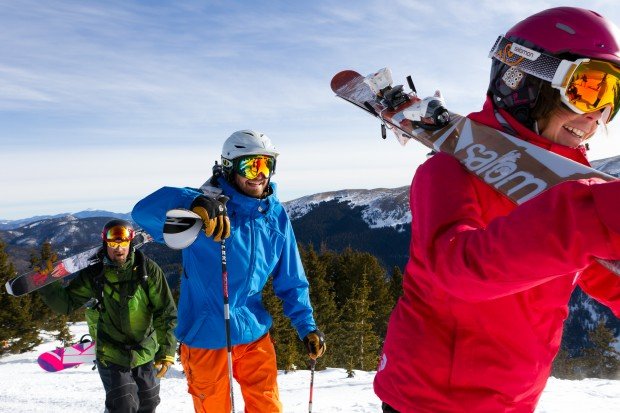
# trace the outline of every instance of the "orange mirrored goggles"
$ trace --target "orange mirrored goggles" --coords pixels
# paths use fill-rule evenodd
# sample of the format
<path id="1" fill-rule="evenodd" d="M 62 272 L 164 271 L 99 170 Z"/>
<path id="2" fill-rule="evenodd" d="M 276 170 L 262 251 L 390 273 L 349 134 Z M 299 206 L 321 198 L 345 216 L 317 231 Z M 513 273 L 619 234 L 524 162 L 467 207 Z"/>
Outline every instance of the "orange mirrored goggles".
<path id="1" fill-rule="evenodd" d="M 575 63 L 575 67 L 567 84 L 556 87 L 561 91 L 562 101 L 574 111 L 578 113 L 589 113 L 595 111 L 603 110 L 603 119 L 607 122 L 611 120 L 616 114 L 619 108 L 620 92 L 619 88 L 620 84 L 620 70 L 609 62 L 593 60 L 581 59 Z"/>
<path id="2" fill-rule="evenodd" d="M 246 156 L 240 157 L 234 160 L 234 166 L 235 172 L 239 174 L 239 175 L 248 179 L 254 179 L 262 173 L 268 179 L 275 171 L 275 160 L 272 156 L 258 155 L 248 155 Z"/>
<path id="3" fill-rule="evenodd" d="M 612 120 L 620 108 L 620 68 L 612 63 L 604 61 L 583 58 L 572 61 L 559 58 L 522 46 L 500 35 L 488 56 L 498 60 L 520 71 L 550 82 L 552 87 L 559 90 L 562 102 L 573 111 L 581 114 L 602 111 L 601 121 L 607 123 Z"/>
<path id="4" fill-rule="evenodd" d="M 110 248 L 115 248 L 119 246 L 124 247 L 128 247 L 135 234 L 133 229 L 121 226 L 114 226 L 106 231 L 104 235 L 104 240 Z"/>

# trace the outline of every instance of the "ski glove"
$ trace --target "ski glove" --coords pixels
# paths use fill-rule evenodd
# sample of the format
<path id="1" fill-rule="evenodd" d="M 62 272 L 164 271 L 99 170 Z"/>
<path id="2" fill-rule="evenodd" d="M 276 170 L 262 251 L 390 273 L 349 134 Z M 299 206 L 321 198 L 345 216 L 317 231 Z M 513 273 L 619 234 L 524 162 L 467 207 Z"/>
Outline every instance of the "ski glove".
<path id="1" fill-rule="evenodd" d="M 154 367 L 157 369 L 156 378 L 162 379 L 166 374 L 169 368 L 174 362 L 174 357 L 172 356 L 166 356 L 165 358 L 158 360 L 154 362 Z"/>
<path id="2" fill-rule="evenodd" d="M 228 199 L 226 196 L 220 196 L 216 199 L 201 195 L 194 199 L 190 208 L 193 212 L 199 215 L 203 221 L 203 231 L 207 237 L 212 237 L 216 243 L 230 236 L 230 221 L 228 217 L 225 204 Z"/>
<path id="3" fill-rule="evenodd" d="M 303 341 L 306 348 L 308 352 L 309 357 L 313 359 L 317 359 L 323 355 L 326 349 L 325 338 L 324 334 L 319 330 L 314 330 L 305 337 Z"/>

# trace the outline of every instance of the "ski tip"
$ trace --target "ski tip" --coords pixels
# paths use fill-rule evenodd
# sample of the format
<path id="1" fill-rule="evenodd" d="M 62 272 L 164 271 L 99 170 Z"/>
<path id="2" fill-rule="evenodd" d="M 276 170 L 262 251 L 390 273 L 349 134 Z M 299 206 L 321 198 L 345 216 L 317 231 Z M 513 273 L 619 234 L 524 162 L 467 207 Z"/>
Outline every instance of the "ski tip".
<path id="1" fill-rule="evenodd" d="M 331 88 L 334 93 L 337 93 L 338 89 L 339 89 L 353 79 L 357 77 L 362 77 L 358 72 L 351 70 L 345 70 L 338 73 L 332 78 L 331 83 Z"/>
<path id="2" fill-rule="evenodd" d="M 58 362 L 58 360 L 51 359 L 53 360 L 46 359 L 46 354 L 43 354 L 38 357 L 37 361 L 39 366 L 44 370 L 48 372 L 56 372 L 62 369 L 58 367 L 58 366 L 54 364 L 54 361 Z"/>

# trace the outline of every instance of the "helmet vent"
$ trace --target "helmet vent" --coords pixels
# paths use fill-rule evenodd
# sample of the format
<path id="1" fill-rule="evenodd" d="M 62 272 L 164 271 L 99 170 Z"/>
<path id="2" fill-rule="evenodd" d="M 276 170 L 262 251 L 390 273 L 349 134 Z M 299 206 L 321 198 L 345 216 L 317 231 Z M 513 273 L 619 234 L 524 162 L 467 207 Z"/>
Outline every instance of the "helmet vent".
<path id="1" fill-rule="evenodd" d="M 574 29 L 567 25 L 562 23 L 556 23 L 555 27 L 568 33 L 572 35 L 573 35 L 577 32 Z"/>

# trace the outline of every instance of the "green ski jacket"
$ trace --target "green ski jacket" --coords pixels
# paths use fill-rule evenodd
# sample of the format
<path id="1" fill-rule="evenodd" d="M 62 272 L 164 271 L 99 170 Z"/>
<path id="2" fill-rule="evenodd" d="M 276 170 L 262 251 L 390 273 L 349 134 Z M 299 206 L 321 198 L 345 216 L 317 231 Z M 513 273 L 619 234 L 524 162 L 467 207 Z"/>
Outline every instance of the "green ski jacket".
<path id="1" fill-rule="evenodd" d="M 173 332 L 177 322 L 177 312 L 171 292 L 160 267 L 152 260 L 145 258 L 144 262 L 147 278 L 145 282 L 139 281 L 142 273 L 136 262 L 136 254 L 131 251 L 124 265 L 118 266 L 106 257 L 103 264 L 97 264 L 81 270 L 65 289 L 58 283 L 54 283 L 39 290 L 44 302 L 57 313 L 68 314 L 102 293 L 102 297 L 97 307 L 97 311 L 89 310 L 87 319 L 91 334 L 96 341 L 97 360 L 105 365 L 111 363 L 124 367 L 133 368 L 155 360 L 163 359 L 167 356 L 173 357 L 176 350 L 176 339 Z"/>

